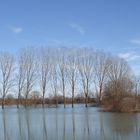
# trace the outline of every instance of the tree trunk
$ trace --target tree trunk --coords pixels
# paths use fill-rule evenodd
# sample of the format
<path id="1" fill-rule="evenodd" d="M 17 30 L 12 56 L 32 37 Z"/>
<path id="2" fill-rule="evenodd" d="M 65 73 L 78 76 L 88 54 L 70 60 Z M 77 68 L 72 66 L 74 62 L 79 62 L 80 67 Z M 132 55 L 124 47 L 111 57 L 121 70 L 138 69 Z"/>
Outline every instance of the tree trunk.
<path id="1" fill-rule="evenodd" d="M 27 92 L 25 99 L 25 109 L 27 106 L 27 102 L 28 94 Z"/>
<path id="2" fill-rule="evenodd" d="M 20 91 L 19 91 L 17 104 L 17 108 L 19 108 L 20 100 Z"/>
<path id="3" fill-rule="evenodd" d="M 55 90 L 55 97 L 56 107 L 58 107 L 58 101 L 56 89 Z"/>
<path id="4" fill-rule="evenodd" d="M 101 105 L 102 101 L 102 85 L 100 85 L 99 98 L 99 105 Z"/>
<path id="5" fill-rule="evenodd" d="M 64 80 L 63 82 L 63 96 L 64 108 L 66 107 L 66 103 L 65 94 L 65 89 Z"/>
<path id="6" fill-rule="evenodd" d="M 87 108 L 88 101 L 87 96 L 87 92 L 85 95 L 85 107 Z"/>
<path id="7" fill-rule="evenodd" d="M 4 103 L 5 101 L 3 96 L 2 101 L 2 109 L 4 109 Z"/>
<path id="8" fill-rule="evenodd" d="M 44 97 L 44 92 L 43 94 L 42 105 L 43 109 L 44 107 L 45 102 Z"/>
<path id="9" fill-rule="evenodd" d="M 74 106 L 74 85 L 73 83 L 72 90 L 72 109 Z"/>
<path id="10" fill-rule="evenodd" d="M 20 104 L 19 98 L 18 96 L 17 107 L 18 109 L 19 107 L 19 102 Z"/>

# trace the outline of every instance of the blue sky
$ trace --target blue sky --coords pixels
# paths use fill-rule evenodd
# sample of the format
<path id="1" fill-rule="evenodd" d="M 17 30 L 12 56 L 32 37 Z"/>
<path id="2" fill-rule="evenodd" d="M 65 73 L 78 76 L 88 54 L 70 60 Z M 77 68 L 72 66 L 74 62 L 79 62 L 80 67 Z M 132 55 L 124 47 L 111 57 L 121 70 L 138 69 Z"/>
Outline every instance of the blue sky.
<path id="1" fill-rule="evenodd" d="M 15 52 L 20 48 L 31 46 L 40 46 L 44 45 L 49 46 L 72 46 L 76 47 L 87 46 L 92 46 L 112 53 L 121 57 L 125 58 L 134 69 L 135 73 L 139 73 L 140 67 L 140 4 L 140 0 L 0 0 L 0 49 Z"/>

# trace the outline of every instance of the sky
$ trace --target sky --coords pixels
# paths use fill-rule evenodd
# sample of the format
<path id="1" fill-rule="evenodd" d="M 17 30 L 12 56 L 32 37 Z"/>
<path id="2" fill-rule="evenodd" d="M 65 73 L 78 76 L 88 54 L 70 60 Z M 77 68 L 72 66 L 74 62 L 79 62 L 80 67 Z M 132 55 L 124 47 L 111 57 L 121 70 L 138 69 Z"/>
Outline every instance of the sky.
<path id="1" fill-rule="evenodd" d="M 28 47 L 52 46 L 79 47 L 93 47 L 96 49 L 102 49 L 127 60 L 136 74 L 140 74 L 140 0 L 0 0 L 0 50 L 2 51 L 17 52 L 19 48 Z"/>

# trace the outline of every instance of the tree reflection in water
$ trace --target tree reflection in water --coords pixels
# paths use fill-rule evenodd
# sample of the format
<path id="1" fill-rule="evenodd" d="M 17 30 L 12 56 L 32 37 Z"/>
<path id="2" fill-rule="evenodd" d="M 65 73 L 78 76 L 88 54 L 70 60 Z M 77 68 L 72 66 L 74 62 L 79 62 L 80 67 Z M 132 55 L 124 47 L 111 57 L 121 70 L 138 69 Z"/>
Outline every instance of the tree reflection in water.
<path id="1" fill-rule="evenodd" d="M 72 120 L 73 132 L 73 140 L 76 140 L 76 134 L 75 121 L 75 113 L 73 108 L 72 113 Z"/>
<path id="2" fill-rule="evenodd" d="M 23 109 L 25 108 L 17 109 L 16 108 L 10 109 L 6 108 L 6 109 L 0 111 L 0 140 L 57 140 L 94 140 L 125 140 L 125 139 L 129 140 L 133 139 L 135 140 L 140 139 L 140 114 L 127 114 L 123 113 L 123 114 L 112 113 L 98 112 L 96 108 L 83 108 L 79 107 L 71 108 L 64 108 L 66 109 L 60 107 L 56 108 L 29 108 Z"/>
<path id="3" fill-rule="evenodd" d="M 48 120 L 46 118 L 47 116 L 46 112 L 44 108 L 42 108 L 42 112 L 43 124 L 43 131 L 44 129 L 43 134 L 43 140 L 47 140 L 47 129 L 46 124 L 47 124 L 46 120 Z"/>

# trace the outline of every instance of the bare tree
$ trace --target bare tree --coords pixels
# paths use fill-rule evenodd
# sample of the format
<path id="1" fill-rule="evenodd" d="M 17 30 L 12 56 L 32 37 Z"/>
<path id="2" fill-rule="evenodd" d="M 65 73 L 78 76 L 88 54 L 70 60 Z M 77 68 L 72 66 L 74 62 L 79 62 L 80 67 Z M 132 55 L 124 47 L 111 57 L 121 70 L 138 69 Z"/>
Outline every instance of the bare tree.
<path id="1" fill-rule="evenodd" d="M 26 71 L 25 73 L 26 66 L 24 55 L 20 55 L 18 58 L 17 68 L 17 72 L 16 79 L 17 83 L 18 97 L 17 108 L 19 108 L 20 101 L 21 95 L 22 94 L 25 87 L 25 79 Z"/>
<path id="2" fill-rule="evenodd" d="M 25 66 L 24 68 L 25 78 L 25 89 L 24 87 L 25 93 L 25 100 L 26 98 L 25 103 L 25 107 L 27 106 L 27 102 L 28 96 L 32 89 L 34 84 L 35 84 L 36 76 L 36 72 L 37 66 L 36 68 L 37 64 L 36 62 L 34 48 L 25 48 L 21 50 L 20 55 L 23 59 L 24 57 L 24 62 L 23 62 Z"/>
<path id="3" fill-rule="evenodd" d="M 93 57 L 94 53 L 92 49 L 93 48 L 85 48 L 81 49 L 81 51 L 79 51 L 78 65 L 79 72 L 81 76 L 82 85 L 85 96 L 85 105 L 87 108 L 88 101 L 89 91 L 93 76 Z"/>
<path id="4" fill-rule="evenodd" d="M 6 95 L 8 94 L 13 86 L 12 73 L 13 75 L 14 65 L 14 59 L 12 55 L 8 53 L 4 52 L 5 53 L 1 53 L 0 58 L 0 65 L 1 77 L 2 91 L 1 89 L 2 95 L 2 109 L 4 108 L 4 104 Z"/>
<path id="5" fill-rule="evenodd" d="M 65 87 L 66 89 L 66 82 L 67 74 L 67 70 L 66 65 L 67 65 L 66 61 L 67 61 L 66 53 L 66 49 L 65 48 L 61 48 L 61 50 L 60 48 L 58 52 L 59 54 L 59 59 L 58 57 L 59 61 L 58 64 L 59 70 L 59 74 L 61 82 L 62 87 L 62 91 L 64 104 L 64 109 L 66 106 L 66 99 L 65 97 L 66 95 L 65 96 L 66 92 L 65 94 L 66 90 Z"/>
<path id="6" fill-rule="evenodd" d="M 124 90 L 120 90 L 123 89 L 118 86 L 120 86 L 124 88 L 126 86 L 121 84 L 125 84 L 127 78 L 128 80 L 130 76 L 130 68 L 126 61 L 123 59 L 121 59 L 116 57 L 112 57 L 111 56 L 110 61 L 108 72 L 108 77 L 110 82 L 112 83 L 113 87 L 112 87 L 114 92 L 112 93 L 113 95 L 113 100 L 115 96 L 116 97 L 118 101 L 120 97 L 121 98 L 123 94 L 126 94 L 122 91 Z M 125 80 L 125 82 L 122 81 Z"/>
<path id="7" fill-rule="evenodd" d="M 55 62 L 54 62 L 51 68 L 51 80 L 52 90 L 54 94 L 56 105 L 57 108 L 58 106 L 58 75 L 57 66 Z"/>
<path id="8" fill-rule="evenodd" d="M 135 76 L 135 74 L 132 78 L 133 80 L 134 88 L 135 102 L 135 108 L 137 108 L 138 102 L 138 97 L 140 90 L 140 76 L 139 75 Z"/>
<path id="9" fill-rule="evenodd" d="M 75 50 L 71 52 L 68 57 L 68 67 L 67 65 L 68 73 L 68 78 L 70 83 L 72 95 L 72 109 L 74 105 L 74 101 L 75 89 L 77 77 L 77 73 L 78 65 L 77 57 L 76 50 Z"/>
<path id="10" fill-rule="evenodd" d="M 103 89 L 107 80 L 107 73 L 109 65 L 109 56 L 105 53 L 101 51 L 96 51 L 94 55 L 95 56 L 94 63 L 94 73 L 95 77 L 94 79 L 94 83 L 97 89 L 99 94 L 98 93 L 99 103 L 101 103 L 103 94 L 101 93 L 103 93 Z"/>
<path id="11" fill-rule="evenodd" d="M 41 48 L 40 55 L 40 68 L 41 66 L 40 73 L 40 77 L 41 81 L 40 79 L 42 94 L 43 97 L 42 104 L 44 107 L 45 99 L 44 101 L 46 90 L 46 85 L 47 87 L 49 73 L 51 68 L 49 67 L 51 67 L 50 64 L 50 52 L 49 48 Z"/>

